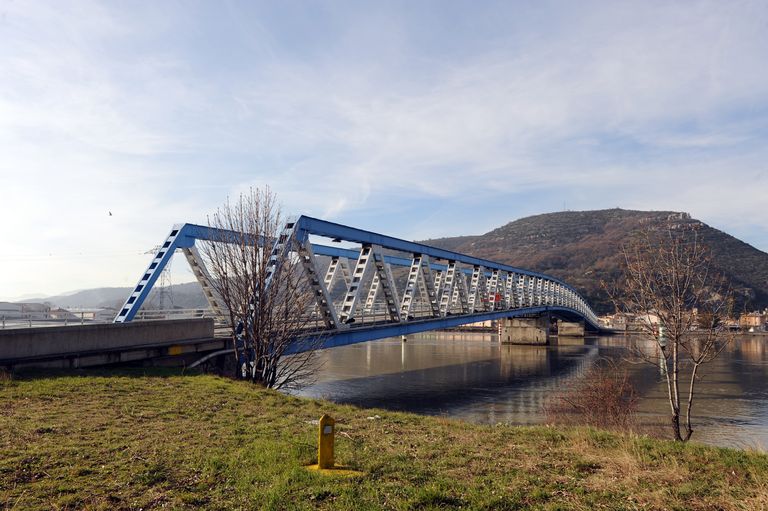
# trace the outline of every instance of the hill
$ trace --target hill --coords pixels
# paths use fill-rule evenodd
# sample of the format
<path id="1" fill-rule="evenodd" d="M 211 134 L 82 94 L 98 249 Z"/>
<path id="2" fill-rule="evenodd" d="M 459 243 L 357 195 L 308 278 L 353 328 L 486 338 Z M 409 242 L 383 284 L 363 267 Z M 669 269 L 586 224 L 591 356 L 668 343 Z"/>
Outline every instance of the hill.
<path id="1" fill-rule="evenodd" d="M 117 309 L 122 306 L 132 289 L 128 287 L 106 287 L 78 291 L 70 293 L 31 300 L 24 300 L 28 302 L 47 302 L 55 306 L 65 308 L 96 308 L 109 307 Z M 169 285 L 166 290 L 165 303 L 165 308 L 204 308 L 208 305 L 202 290 L 197 282 Z M 160 286 L 156 285 L 151 291 L 147 301 L 147 308 L 160 308 Z"/>
<path id="2" fill-rule="evenodd" d="M 621 247 L 636 232 L 650 224 L 663 224 L 668 223 L 696 227 L 701 237 L 711 250 L 714 263 L 732 282 L 739 300 L 739 307 L 751 309 L 768 307 L 768 254 L 753 247 L 682 212 L 664 211 L 639 211 L 610 209 L 606 210 L 549 213 L 519 219 L 482 235 L 427 240 L 422 243 L 469 254 L 552 275 L 569 283 L 581 292 L 599 313 L 612 311 L 606 295 L 600 288 L 601 279 L 607 282 L 615 281 L 620 275 Z"/>

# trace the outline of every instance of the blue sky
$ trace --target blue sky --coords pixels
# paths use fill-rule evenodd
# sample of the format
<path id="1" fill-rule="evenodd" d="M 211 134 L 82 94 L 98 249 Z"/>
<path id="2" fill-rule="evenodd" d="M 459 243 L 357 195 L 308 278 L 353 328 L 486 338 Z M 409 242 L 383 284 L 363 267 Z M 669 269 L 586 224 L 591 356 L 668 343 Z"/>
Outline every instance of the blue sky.
<path id="1" fill-rule="evenodd" d="M 358 2 L 28 2 L 0 0 L 0 215 L 5 233 L 0 244 L 0 299 L 110 285 L 133 285 L 150 256 L 144 254 L 178 221 L 200 222 L 228 197 L 250 186 L 271 185 L 288 213 L 303 213 L 411 239 L 482 233 L 517 218 L 547 211 L 613 208 L 683 210 L 764 250 L 768 250 L 768 4 L 760 1 L 610 2 Z"/>

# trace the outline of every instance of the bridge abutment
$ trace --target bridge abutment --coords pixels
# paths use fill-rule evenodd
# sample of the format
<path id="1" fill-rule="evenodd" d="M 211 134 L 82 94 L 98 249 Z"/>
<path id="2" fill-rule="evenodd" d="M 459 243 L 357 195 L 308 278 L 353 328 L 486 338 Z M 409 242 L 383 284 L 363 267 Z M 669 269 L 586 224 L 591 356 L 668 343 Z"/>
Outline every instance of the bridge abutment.
<path id="1" fill-rule="evenodd" d="M 131 362 L 168 357 L 176 357 L 227 348 L 228 339 L 216 339 L 213 320 L 209 318 L 193 319 L 137 322 L 114 324 L 96 324 L 12 329 L 0 331 L 0 366 L 15 367 L 54 367 L 71 368 Z"/>
<path id="2" fill-rule="evenodd" d="M 546 345 L 549 341 L 549 335 L 550 319 L 548 315 L 535 318 L 504 318 L 498 321 L 500 343 L 505 344 L 534 345 Z"/>
<path id="3" fill-rule="evenodd" d="M 584 337 L 585 333 L 585 325 L 583 321 L 577 322 L 570 322 L 559 320 L 558 323 L 558 336 L 577 337 Z"/>

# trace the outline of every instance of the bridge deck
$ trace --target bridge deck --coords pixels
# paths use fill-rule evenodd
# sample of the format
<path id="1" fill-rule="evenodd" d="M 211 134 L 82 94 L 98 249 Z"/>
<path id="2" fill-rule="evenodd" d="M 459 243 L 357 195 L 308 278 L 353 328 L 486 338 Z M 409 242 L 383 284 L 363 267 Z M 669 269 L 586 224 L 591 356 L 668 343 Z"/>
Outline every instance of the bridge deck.
<path id="1" fill-rule="evenodd" d="M 500 311 L 490 311 L 464 315 L 449 316 L 439 319 L 424 317 L 400 323 L 393 323 L 386 321 L 373 322 L 352 327 L 339 332 L 330 332 L 318 331 L 315 335 L 304 341 L 295 344 L 289 353 L 297 353 L 318 347 L 324 349 L 370 341 L 380 339 L 414 334 L 427 331 L 445 329 L 473 323 L 504 318 L 538 316 L 536 315 L 549 314 L 569 320 L 579 320 L 572 310 L 562 307 L 543 306 Z M 604 329 L 591 329 L 596 332 L 608 331 Z"/>

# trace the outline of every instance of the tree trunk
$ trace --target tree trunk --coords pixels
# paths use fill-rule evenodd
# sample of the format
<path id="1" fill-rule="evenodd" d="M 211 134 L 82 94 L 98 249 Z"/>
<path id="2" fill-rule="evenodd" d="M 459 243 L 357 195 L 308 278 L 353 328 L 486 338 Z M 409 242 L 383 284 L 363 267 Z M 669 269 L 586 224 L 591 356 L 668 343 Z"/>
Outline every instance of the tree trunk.
<path id="1" fill-rule="evenodd" d="M 700 364 L 696 363 L 693 368 L 691 376 L 690 387 L 689 385 L 688 397 L 686 413 L 686 420 L 685 424 L 686 436 L 683 441 L 689 440 L 693 432 L 691 424 L 691 412 L 692 404 L 694 393 L 695 381 L 698 369 Z"/>
<path id="2" fill-rule="evenodd" d="M 681 435 L 680 426 L 680 417 L 679 410 L 674 410 L 672 416 L 672 425 L 674 436 L 675 441 L 684 441 Z"/>

